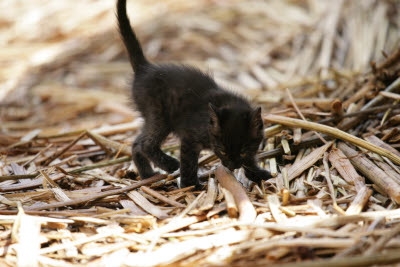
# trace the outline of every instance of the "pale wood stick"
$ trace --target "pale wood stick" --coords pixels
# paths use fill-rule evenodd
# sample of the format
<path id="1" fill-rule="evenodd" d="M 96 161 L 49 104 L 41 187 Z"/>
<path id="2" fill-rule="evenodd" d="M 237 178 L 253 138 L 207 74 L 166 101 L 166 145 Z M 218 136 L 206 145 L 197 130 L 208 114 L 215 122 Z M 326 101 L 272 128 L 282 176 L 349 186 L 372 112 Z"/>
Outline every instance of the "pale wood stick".
<path id="1" fill-rule="evenodd" d="M 380 94 L 380 95 L 384 97 L 390 98 L 396 100 L 400 100 L 400 94 L 388 92 L 382 91 L 378 93 Z"/>
<path id="2" fill-rule="evenodd" d="M 372 194 L 372 190 L 369 189 L 365 186 L 363 186 L 358 192 L 356 196 L 346 211 L 346 215 L 351 215 L 358 214 L 361 212 L 368 201 L 369 198 Z"/>
<path id="3" fill-rule="evenodd" d="M 166 211 L 162 210 L 157 206 L 154 205 L 150 202 L 142 195 L 139 192 L 135 191 L 131 191 L 127 193 L 127 194 L 129 198 L 145 211 L 150 214 L 160 219 L 164 219 L 168 217 L 168 215 Z"/>
<path id="4" fill-rule="evenodd" d="M 294 119 L 281 116 L 273 115 L 269 115 L 264 118 L 271 122 L 277 123 L 292 127 L 299 127 L 310 130 L 315 130 L 335 137 L 351 143 L 388 158 L 400 166 L 400 157 L 387 150 L 365 141 L 359 138 L 337 129 L 332 127 L 311 122 Z"/>
<path id="5" fill-rule="evenodd" d="M 264 137 L 266 138 L 274 136 L 280 132 L 284 129 L 284 126 L 280 125 L 275 125 L 273 126 L 272 126 L 268 128 L 264 129 Z"/>
<path id="6" fill-rule="evenodd" d="M 332 149 L 329 154 L 329 158 L 328 158 L 331 163 L 339 173 L 348 183 L 357 185 L 356 186 L 356 190 L 360 190 L 361 189 L 359 185 L 365 185 L 365 183 L 364 178 L 361 177 L 350 162 L 350 161 L 343 152 L 339 149 Z"/>
<path id="7" fill-rule="evenodd" d="M 306 119 L 302 113 L 301 112 L 293 98 L 293 97 L 288 88 L 286 88 L 286 92 L 289 97 L 290 100 L 293 106 L 298 114 L 302 119 L 304 121 L 306 121 Z M 314 131 L 314 132 L 321 140 L 322 141 L 326 144 L 327 143 L 326 141 L 318 132 Z"/>
<path id="8" fill-rule="evenodd" d="M 290 194 L 289 189 L 285 188 L 281 190 L 282 196 L 282 205 L 285 206 L 289 203 L 290 199 Z"/>
<path id="9" fill-rule="evenodd" d="M 296 216 L 296 213 L 293 211 L 283 206 L 280 206 L 279 209 L 281 211 L 288 216 L 292 217 Z"/>
<path id="10" fill-rule="evenodd" d="M 138 216 L 149 215 L 139 207 L 131 200 L 120 200 L 119 202 L 123 207 L 124 209 L 128 209 L 130 210 L 129 215 L 134 216 Z"/>
<path id="11" fill-rule="evenodd" d="M 318 148 L 313 151 L 308 155 L 291 166 L 288 170 L 288 180 L 290 181 L 297 177 L 298 176 L 303 172 L 313 165 L 316 161 L 320 160 L 325 151 L 332 145 L 332 142 L 329 142 L 323 146 Z M 277 176 L 279 180 L 279 177 L 283 174 L 281 174 Z"/>
<path id="12" fill-rule="evenodd" d="M 154 190 L 146 186 L 143 186 L 139 188 L 144 192 L 158 199 L 167 204 L 180 208 L 185 208 L 186 206 L 186 205 L 170 199 L 166 197 Z"/>
<path id="13" fill-rule="evenodd" d="M 297 145 L 301 142 L 302 135 L 302 131 L 301 128 L 296 128 L 292 131 L 294 131 L 293 136 L 293 142 L 296 146 Z"/>
<path id="14" fill-rule="evenodd" d="M 173 219 L 175 220 L 180 219 L 182 218 L 198 205 L 199 201 L 202 199 L 205 194 L 205 191 L 202 191 L 185 209 L 177 216 Z"/>
<path id="15" fill-rule="evenodd" d="M 225 188 L 232 193 L 236 204 L 239 210 L 239 221 L 244 222 L 253 222 L 255 219 L 257 214 L 254 207 L 251 202 L 242 186 L 241 185 L 230 172 L 229 172 L 221 165 L 215 170 L 215 175 L 219 183 Z"/>
<path id="16" fill-rule="evenodd" d="M 279 185 L 279 187 L 277 182 L 277 184 L 279 191 L 282 191 L 284 189 L 289 189 L 289 180 L 288 173 L 286 165 L 282 170 L 281 174 L 282 175 L 277 178 L 283 177 L 282 178 L 282 185 Z M 279 181 L 281 180 L 279 179 L 278 179 Z"/>
<path id="17" fill-rule="evenodd" d="M 357 169 L 372 181 L 380 188 L 390 196 L 396 203 L 400 203 L 400 185 L 398 184 L 390 177 L 383 171 L 378 167 L 371 161 L 364 156 L 359 154 L 358 152 L 343 143 L 339 143 L 338 147 L 343 151 L 346 156 L 350 158 L 350 160 Z"/>
<path id="18" fill-rule="evenodd" d="M 90 135 L 94 138 L 105 147 L 109 149 L 109 148 L 113 149 L 117 151 L 121 150 L 120 153 L 123 154 L 128 155 L 132 155 L 132 152 L 130 147 L 124 146 L 125 145 L 111 140 L 99 134 L 92 132 L 90 132 Z"/>
<path id="19" fill-rule="evenodd" d="M 227 210 L 230 217 L 235 218 L 237 218 L 238 214 L 238 210 L 236 205 L 235 202 L 234 198 L 230 191 L 226 190 L 225 188 L 221 188 L 222 191 L 224 196 L 225 201 L 227 206 Z"/>
<path id="20" fill-rule="evenodd" d="M 267 198 L 269 207 L 273 217 L 277 223 L 281 223 L 286 221 L 287 219 L 287 218 L 283 212 L 279 209 L 281 205 L 280 204 L 278 196 L 275 194 L 271 195 L 268 195 Z"/>
<path id="21" fill-rule="evenodd" d="M 267 259 L 272 261 L 276 261 L 285 256 L 291 252 L 291 250 L 290 248 L 282 247 L 278 247 L 268 252 L 266 256 Z"/>
<path id="22" fill-rule="evenodd" d="M 289 155 L 291 154 L 290 147 L 288 141 L 284 135 L 281 139 L 281 144 L 283 148 L 285 154 L 289 154 Z"/>
<path id="23" fill-rule="evenodd" d="M 198 209 L 202 211 L 208 210 L 212 208 L 213 208 L 216 199 L 218 194 L 218 188 L 215 179 L 210 177 L 207 186 L 208 186 L 206 195 L 203 199 Z"/>

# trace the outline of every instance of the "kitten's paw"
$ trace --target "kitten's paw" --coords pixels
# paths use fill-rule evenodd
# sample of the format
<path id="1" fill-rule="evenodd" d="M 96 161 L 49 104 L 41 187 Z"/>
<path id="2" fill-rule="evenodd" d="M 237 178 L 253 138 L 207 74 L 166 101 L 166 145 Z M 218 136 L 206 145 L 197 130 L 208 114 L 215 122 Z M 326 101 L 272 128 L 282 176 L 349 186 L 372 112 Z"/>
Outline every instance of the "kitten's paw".
<path id="1" fill-rule="evenodd" d="M 170 157 L 166 160 L 166 161 L 163 169 L 169 173 L 171 173 L 177 170 L 180 166 L 180 165 L 179 161 L 174 158 Z"/>
<path id="2" fill-rule="evenodd" d="M 266 180 L 272 177 L 269 172 L 263 169 L 257 168 L 259 169 L 251 170 L 246 170 L 245 168 L 245 174 L 248 179 L 256 183 L 260 183 L 262 180 Z"/>
<path id="3" fill-rule="evenodd" d="M 125 177 L 131 179 L 135 179 L 138 175 L 136 172 L 131 170 L 127 170 L 125 174 Z"/>

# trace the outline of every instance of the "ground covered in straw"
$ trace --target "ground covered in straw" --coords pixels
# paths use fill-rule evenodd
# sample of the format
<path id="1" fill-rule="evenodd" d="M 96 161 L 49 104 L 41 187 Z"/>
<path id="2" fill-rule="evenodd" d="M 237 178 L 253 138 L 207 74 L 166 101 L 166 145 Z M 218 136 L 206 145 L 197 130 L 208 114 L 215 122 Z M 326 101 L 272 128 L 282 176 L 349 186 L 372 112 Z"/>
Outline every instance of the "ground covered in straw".
<path id="1" fill-rule="evenodd" d="M 129 83 L 131 69 L 116 29 L 113 1 L 54 1 L 36 0 L 26 1 L 2 0 L 0 4 L 0 105 L 0 261 L 2 266 L 236 266 L 280 265 L 297 266 L 360 266 L 376 264 L 390 264 L 400 261 L 400 130 L 400 47 L 400 4 L 396 1 L 296 1 L 284 0 L 215 1 L 205 0 L 129 1 L 128 11 L 149 58 L 157 62 L 173 61 L 191 64 L 211 73 L 220 84 L 244 94 L 263 107 L 265 141 L 258 155 L 260 164 L 275 176 L 261 185 L 252 184 L 239 169 L 232 174 L 220 167 L 218 159 L 210 152 L 204 151 L 199 161 L 201 179 L 208 182 L 203 191 L 176 187 L 179 173 L 158 175 L 146 180 L 131 176 L 135 169 L 130 160 L 130 145 L 140 129 L 141 120 L 129 103 Z M 173 156 L 179 157 L 179 142 L 171 135 L 162 148 Z"/>

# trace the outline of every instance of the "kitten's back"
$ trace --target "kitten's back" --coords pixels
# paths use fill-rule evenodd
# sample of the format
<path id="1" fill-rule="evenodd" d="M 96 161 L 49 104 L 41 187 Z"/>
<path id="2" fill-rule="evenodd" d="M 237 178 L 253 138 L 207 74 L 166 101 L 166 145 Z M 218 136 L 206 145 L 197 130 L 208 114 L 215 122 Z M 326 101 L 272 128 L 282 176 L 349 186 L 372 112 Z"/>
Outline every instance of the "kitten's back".
<path id="1" fill-rule="evenodd" d="M 156 112 L 158 113 L 162 112 L 165 119 L 176 127 L 183 120 L 191 119 L 196 120 L 195 116 L 207 116 L 207 110 L 208 104 L 219 89 L 216 83 L 211 77 L 197 69 L 181 65 L 166 64 L 164 65 L 148 65 L 143 71 L 135 74 L 134 84 L 132 89 L 133 99 L 138 109 L 146 119 L 147 114 Z"/>

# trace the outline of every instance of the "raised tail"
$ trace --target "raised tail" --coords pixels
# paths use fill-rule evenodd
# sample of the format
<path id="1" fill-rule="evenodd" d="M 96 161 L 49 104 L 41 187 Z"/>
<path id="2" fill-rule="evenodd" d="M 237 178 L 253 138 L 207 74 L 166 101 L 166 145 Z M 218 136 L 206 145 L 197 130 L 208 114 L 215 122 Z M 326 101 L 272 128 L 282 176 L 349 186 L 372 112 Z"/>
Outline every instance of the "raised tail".
<path id="1" fill-rule="evenodd" d="M 145 57 L 143 51 L 139 42 L 130 24 L 129 18 L 127 17 L 126 6 L 126 0 L 117 0 L 117 17 L 121 36 L 129 55 L 130 62 L 134 71 L 138 71 L 142 67 L 149 63 Z"/>

